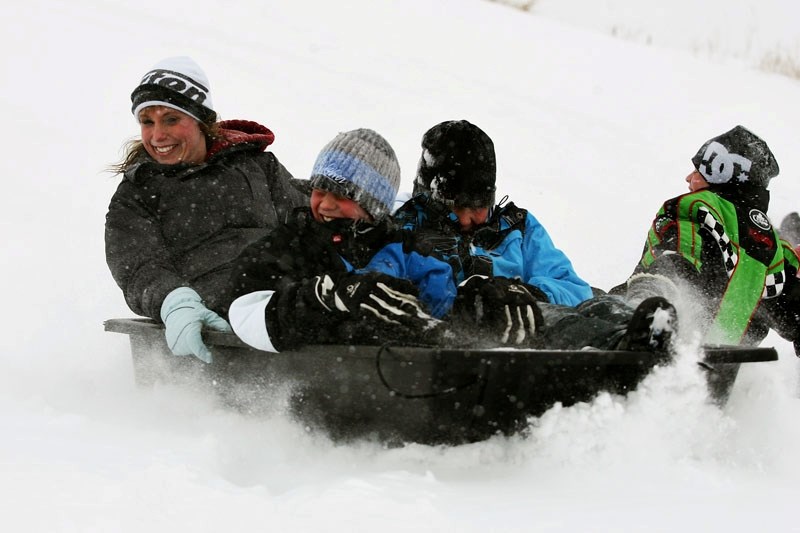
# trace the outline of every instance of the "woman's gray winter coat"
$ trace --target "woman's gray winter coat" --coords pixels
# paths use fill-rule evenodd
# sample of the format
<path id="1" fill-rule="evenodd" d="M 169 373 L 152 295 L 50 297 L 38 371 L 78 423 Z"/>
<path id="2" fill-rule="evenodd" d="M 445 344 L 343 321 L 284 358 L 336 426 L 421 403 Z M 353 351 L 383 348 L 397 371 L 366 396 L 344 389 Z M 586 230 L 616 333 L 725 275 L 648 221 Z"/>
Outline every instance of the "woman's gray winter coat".
<path id="1" fill-rule="evenodd" d="M 231 263 L 245 247 L 261 238 L 287 218 L 294 208 L 308 204 L 308 196 L 273 154 L 264 150 L 274 137 L 268 129 L 254 122 L 242 121 L 221 122 L 223 139 L 212 146 L 206 161 L 199 165 L 160 165 L 147 156 L 128 169 L 111 200 L 106 219 L 106 259 L 114 279 L 123 291 L 127 304 L 134 313 L 158 320 L 162 303 L 167 294 L 177 287 L 186 286 L 196 289 L 208 307 L 223 316 L 227 312 Z"/>

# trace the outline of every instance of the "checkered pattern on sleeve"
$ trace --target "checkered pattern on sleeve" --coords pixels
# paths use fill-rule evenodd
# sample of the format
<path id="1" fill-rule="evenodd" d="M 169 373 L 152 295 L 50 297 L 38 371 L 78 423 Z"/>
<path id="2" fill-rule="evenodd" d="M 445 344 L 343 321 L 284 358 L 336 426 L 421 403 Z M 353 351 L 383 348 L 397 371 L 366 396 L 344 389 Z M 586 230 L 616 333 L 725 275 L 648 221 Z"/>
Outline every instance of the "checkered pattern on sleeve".
<path id="1" fill-rule="evenodd" d="M 719 247 L 722 254 L 727 274 L 730 279 L 739 261 L 739 258 L 723 226 L 707 209 L 700 207 L 697 214 L 698 221 L 711 235 Z"/>
<path id="2" fill-rule="evenodd" d="M 786 279 L 784 270 L 780 270 L 780 271 L 767 275 L 764 290 L 762 294 L 762 298 L 772 298 L 780 295 L 783 291 L 784 284 Z"/>
<path id="3" fill-rule="evenodd" d="M 731 277 L 739 261 L 739 257 L 735 249 L 727 235 L 722 224 L 712 215 L 710 211 L 701 207 L 698 210 L 698 222 L 710 233 L 717 244 L 722 254 L 728 277 Z M 762 298 L 772 298 L 781 294 L 785 281 L 785 274 L 782 270 L 766 275 L 765 286 L 762 294 Z"/>

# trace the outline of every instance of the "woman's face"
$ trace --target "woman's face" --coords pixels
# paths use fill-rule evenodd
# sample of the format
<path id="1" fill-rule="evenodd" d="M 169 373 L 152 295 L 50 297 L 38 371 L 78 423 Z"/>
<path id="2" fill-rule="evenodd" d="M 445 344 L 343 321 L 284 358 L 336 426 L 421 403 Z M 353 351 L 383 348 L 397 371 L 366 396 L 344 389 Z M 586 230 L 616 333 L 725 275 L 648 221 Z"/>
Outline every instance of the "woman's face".
<path id="1" fill-rule="evenodd" d="M 361 206 L 354 201 L 329 191 L 325 191 L 320 189 L 313 189 L 311 194 L 310 205 L 314 219 L 320 222 L 328 222 L 335 219 L 371 220 L 372 218 Z"/>
<path id="2" fill-rule="evenodd" d="M 143 145 L 148 154 L 160 164 L 170 165 L 179 163 L 198 164 L 203 162 L 206 157 L 206 141 L 198 121 L 184 113 L 164 106 L 149 106 L 139 112 L 139 120 Z"/>
<path id="3" fill-rule="evenodd" d="M 693 192 L 706 188 L 710 185 L 708 183 L 699 171 L 695 170 L 687 176 L 685 180 L 689 185 L 689 190 Z"/>

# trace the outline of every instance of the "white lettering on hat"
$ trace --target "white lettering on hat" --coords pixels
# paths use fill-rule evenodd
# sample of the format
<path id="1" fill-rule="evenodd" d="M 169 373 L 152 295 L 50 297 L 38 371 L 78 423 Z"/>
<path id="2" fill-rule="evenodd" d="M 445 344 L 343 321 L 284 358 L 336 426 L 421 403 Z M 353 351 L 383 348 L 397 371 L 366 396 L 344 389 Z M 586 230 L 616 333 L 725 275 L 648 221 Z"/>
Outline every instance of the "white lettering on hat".
<path id="1" fill-rule="evenodd" d="M 728 183 L 734 176 L 735 166 L 739 166 L 739 171 L 736 175 L 738 181 L 748 181 L 749 177 L 749 172 L 752 165 L 752 161 L 740 155 L 729 152 L 725 146 L 716 141 L 712 141 L 708 146 L 703 156 L 700 172 L 709 183 Z"/>
<path id="2" fill-rule="evenodd" d="M 184 95 L 199 104 L 203 104 L 208 96 L 208 89 L 191 78 L 178 72 L 164 69 L 156 69 L 147 73 L 143 78 L 140 85 L 149 84 L 154 84 L 159 85 Z"/>

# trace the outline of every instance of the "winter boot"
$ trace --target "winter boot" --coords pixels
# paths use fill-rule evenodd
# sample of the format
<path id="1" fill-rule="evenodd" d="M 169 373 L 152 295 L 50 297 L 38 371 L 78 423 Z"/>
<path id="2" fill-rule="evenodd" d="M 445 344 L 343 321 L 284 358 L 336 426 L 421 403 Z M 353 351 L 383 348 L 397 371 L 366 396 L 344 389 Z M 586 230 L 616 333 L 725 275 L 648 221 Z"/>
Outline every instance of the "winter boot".
<path id="1" fill-rule="evenodd" d="M 628 325 L 627 330 L 617 345 L 617 350 L 644 351 L 650 351 L 660 353 L 667 353 L 670 349 L 672 337 L 677 326 L 677 316 L 675 308 L 669 301 L 662 297 L 656 296 L 645 299 L 636 309 Z"/>

